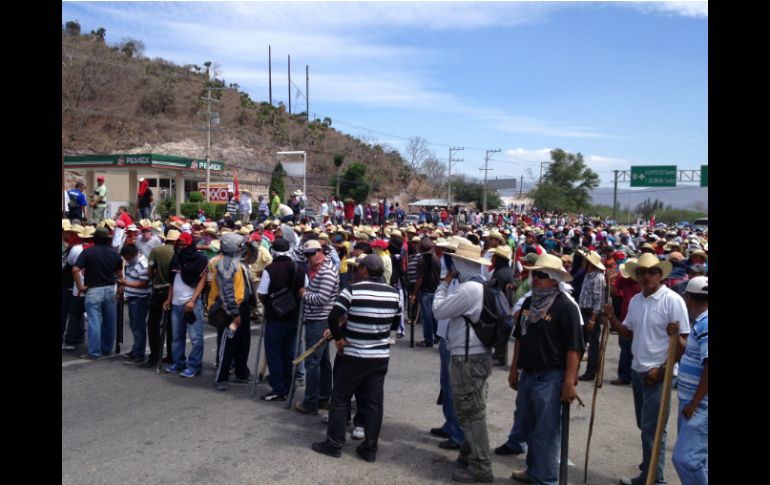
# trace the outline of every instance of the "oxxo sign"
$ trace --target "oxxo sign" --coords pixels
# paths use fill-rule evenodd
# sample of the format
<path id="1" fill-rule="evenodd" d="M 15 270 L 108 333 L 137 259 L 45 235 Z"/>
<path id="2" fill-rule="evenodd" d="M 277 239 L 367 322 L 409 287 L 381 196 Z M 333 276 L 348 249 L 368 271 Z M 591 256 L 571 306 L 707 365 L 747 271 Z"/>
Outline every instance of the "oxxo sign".
<path id="1" fill-rule="evenodd" d="M 210 201 L 213 203 L 227 203 L 228 199 L 228 193 L 229 185 L 226 183 L 212 183 L 210 190 Z M 204 182 L 198 184 L 198 189 L 203 196 L 203 200 L 205 201 L 207 192 L 206 187 L 206 183 Z"/>

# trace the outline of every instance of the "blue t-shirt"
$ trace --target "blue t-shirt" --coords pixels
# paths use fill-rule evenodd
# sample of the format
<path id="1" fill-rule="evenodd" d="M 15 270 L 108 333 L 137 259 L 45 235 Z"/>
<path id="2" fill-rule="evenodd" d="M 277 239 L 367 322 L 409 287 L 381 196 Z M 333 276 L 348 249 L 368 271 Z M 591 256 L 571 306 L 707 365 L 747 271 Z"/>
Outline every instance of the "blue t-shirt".
<path id="1" fill-rule="evenodd" d="M 689 403 L 692 401 L 703 371 L 703 363 L 704 359 L 708 358 L 708 311 L 706 311 L 693 323 L 692 330 L 688 337 L 685 351 L 680 361 L 677 380 L 678 392 L 680 402 Z M 707 404 L 709 395 L 705 395 L 701 402 Z"/>
<path id="2" fill-rule="evenodd" d="M 87 200 L 84 193 L 77 189 L 71 189 L 67 191 L 68 197 L 71 202 L 76 200 L 77 206 L 81 207 L 87 205 Z"/>

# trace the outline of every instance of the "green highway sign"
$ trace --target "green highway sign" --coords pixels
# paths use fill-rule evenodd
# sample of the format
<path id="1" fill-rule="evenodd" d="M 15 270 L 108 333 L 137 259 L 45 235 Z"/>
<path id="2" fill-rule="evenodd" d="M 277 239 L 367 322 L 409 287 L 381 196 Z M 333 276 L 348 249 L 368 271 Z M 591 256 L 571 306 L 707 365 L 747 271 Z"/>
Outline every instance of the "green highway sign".
<path id="1" fill-rule="evenodd" d="M 703 187 L 708 187 L 708 165 L 702 165 L 701 168 L 701 175 L 700 186 Z"/>
<path id="2" fill-rule="evenodd" d="M 630 187 L 675 187 L 677 176 L 677 166 L 631 166 L 631 178 Z"/>

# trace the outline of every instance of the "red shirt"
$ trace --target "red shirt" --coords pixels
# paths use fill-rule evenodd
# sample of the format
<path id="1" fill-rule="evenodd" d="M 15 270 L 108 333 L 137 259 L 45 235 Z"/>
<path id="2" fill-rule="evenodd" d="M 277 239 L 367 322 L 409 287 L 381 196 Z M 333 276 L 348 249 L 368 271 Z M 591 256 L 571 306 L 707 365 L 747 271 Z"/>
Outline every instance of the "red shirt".
<path id="1" fill-rule="evenodd" d="M 626 317 L 631 299 L 642 290 L 638 282 L 630 278 L 625 278 L 621 275 L 615 279 L 614 285 L 616 290 L 616 295 L 622 299 L 620 319 L 622 322 Z"/>
<path id="2" fill-rule="evenodd" d="M 130 216 L 127 212 L 125 212 L 117 219 L 124 222 L 126 226 L 127 227 L 132 224 L 133 224 L 132 218 Z"/>

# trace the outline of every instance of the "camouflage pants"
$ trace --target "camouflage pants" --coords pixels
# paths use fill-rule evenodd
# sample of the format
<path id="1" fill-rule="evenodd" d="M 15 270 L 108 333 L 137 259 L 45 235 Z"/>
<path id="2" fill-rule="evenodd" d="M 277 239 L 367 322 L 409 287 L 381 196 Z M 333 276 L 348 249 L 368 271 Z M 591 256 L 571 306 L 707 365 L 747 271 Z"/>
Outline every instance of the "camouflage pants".
<path id="1" fill-rule="evenodd" d="M 488 434 L 486 422 L 486 405 L 488 389 L 487 380 L 491 373 L 492 367 L 491 353 L 469 355 L 466 363 L 464 355 L 452 355 L 449 367 L 450 386 L 452 390 L 454 407 L 461 427 L 464 433 L 465 439 L 460 450 L 460 455 L 469 462 L 469 471 L 476 477 L 492 477 Z"/>

